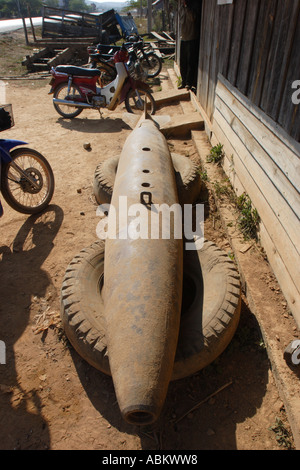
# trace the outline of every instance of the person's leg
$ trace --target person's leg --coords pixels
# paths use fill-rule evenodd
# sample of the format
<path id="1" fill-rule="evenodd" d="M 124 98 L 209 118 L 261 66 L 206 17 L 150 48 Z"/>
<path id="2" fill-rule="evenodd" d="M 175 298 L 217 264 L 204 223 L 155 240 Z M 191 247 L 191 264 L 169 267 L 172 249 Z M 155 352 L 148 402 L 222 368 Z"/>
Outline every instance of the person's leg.
<path id="1" fill-rule="evenodd" d="M 188 45 L 186 53 L 187 67 L 186 84 L 189 88 L 196 87 L 197 83 L 197 79 L 198 59 L 198 54 L 197 41 L 192 40 L 194 41 L 188 41 Z"/>
<path id="2" fill-rule="evenodd" d="M 177 87 L 180 88 L 185 88 L 187 81 L 188 64 L 187 55 L 188 49 L 187 45 L 188 41 L 181 41 L 180 50 L 180 70 L 182 81 L 181 86 Z"/>

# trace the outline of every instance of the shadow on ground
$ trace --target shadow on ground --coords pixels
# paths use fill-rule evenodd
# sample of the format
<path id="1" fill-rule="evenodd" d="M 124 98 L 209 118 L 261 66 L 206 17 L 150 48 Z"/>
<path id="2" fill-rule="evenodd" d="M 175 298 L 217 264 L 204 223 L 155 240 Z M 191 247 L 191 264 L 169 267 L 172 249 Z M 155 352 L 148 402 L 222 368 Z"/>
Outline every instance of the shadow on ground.
<path id="1" fill-rule="evenodd" d="M 97 119 L 93 119 L 83 118 L 78 117 L 74 119 L 70 119 L 58 118 L 57 122 L 65 129 L 83 133 L 120 133 L 124 129 L 131 129 L 121 118 L 115 118 L 112 111 L 111 117 L 105 117 Z"/>
<path id="2" fill-rule="evenodd" d="M 236 428 L 238 424 L 255 415 L 257 410 L 261 406 L 268 382 L 269 362 L 262 340 L 258 324 L 254 316 L 243 301 L 240 323 L 232 341 L 224 353 L 209 366 L 190 377 L 170 383 L 168 393 L 162 413 L 158 421 L 153 425 L 140 428 L 125 423 L 120 414 L 111 378 L 94 369 L 89 365 L 71 348 L 71 353 L 80 381 L 93 405 L 110 424 L 125 433 L 139 435 L 143 450 L 215 450 L 220 449 L 231 450 L 237 448 L 236 439 Z M 226 384 L 230 384 L 219 393 L 192 412 L 187 412 Z M 95 397 L 95 389 L 98 393 Z"/>
<path id="3" fill-rule="evenodd" d="M 6 344 L 6 364 L 0 365 L 0 392 L 0 427 L 1 431 L 0 448 L 5 449 L 19 448 L 19 442 L 23 449 L 43 449 L 49 446 L 50 440 L 47 422 L 43 419 L 39 390 L 33 389 L 29 391 L 23 390 L 19 382 L 14 347 L 28 325 L 32 296 L 44 296 L 47 289 L 51 288 L 52 282 L 48 275 L 42 268 L 53 247 L 53 241 L 58 232 L 63 220 L 63 212 L 60 207 L 51 205 L 43 213 L 29 217 L 20 228 L 11 246 L 4 246 L 0 247 L 2 258 L 0 262 L 0 328 L 1 338 Z M 29 401 L 35 412 L 28 411 Z"/>

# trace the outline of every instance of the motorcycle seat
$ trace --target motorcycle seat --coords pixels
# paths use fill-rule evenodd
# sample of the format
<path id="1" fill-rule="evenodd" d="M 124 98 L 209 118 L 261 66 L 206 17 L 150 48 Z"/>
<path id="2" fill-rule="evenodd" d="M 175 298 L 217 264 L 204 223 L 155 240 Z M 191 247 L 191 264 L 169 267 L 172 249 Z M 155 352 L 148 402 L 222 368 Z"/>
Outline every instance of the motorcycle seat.
<path id="1" fill-rule="evenodd" d="M 93 53 L 89 55 L 91 56 L 90 57 L 95 60 L 98 60 L 103 62 L 107 62 L 108 63 L 112 61 L 113 55 L 98 53 Z"/>
<path id="2" fill-rule="evenodd" d="M 122 48 L 120 47 L 122 46 L 118 46 L 106 45 L 98 44 L 96 47 L 96 49 L 100 52 L 98 53 L 109 54 L 113 54 Z"/>
<path id="3" fill-rule="evenodd" d="M 101 72 L 97 69 L 90 69 L 82 67 L 73 66 L 65 65 L 60 65 L 62 66 L 57 66 L 55 70 L 58 72 L 63 73 L 70 75 L 89 76 L 89 77 L 100 76 Z"/>
<path id="4" fill-rule="evenodd" d="M 128 42 L 124 43 L 125 48 L 132 47 L 137 49 L 142 47 L 143 45 L 143 41 L 137 41 L 135 42 Z"/>

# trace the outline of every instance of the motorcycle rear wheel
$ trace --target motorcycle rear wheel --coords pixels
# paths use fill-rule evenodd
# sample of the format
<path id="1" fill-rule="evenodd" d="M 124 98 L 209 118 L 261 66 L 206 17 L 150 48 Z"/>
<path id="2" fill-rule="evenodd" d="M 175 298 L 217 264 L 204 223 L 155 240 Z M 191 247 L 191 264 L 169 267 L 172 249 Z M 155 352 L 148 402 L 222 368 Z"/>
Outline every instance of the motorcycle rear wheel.
<path id="1" fill-rule="evenodd" d="M 147 110 L 150 115 L 154 115 L 156 111 L 156 104 L 154 99 L 151 93 L 143 89 L 138 88 L 136 89 L 130 89 L 125 99 L 125 104 L 126 110 L 130 113 L 137 114 L 141 114 L 144 112 L 145 98 L 146 96 L 147 102 Z"/>
<path id="2" fill-rule="evenodd" d="M 99 78 L 99 83 L 102 87 L 107 85 L 113 81 L 116 78 L 117 74 L 116 69 L 112 66 L 101 63 L 101 62 L 94 61 L 90 64 L 89 68 L 95 69 L 96 68 L 100 70 L 101 74 Z"/>
<path id="3" fill-rule="evenodd" d="M 52 198 L 54 190 L 54 177 L 52 169 L 45 157 L 35 150 L 28 148 L 18 148 L 10 152 L 11 157 L 14 163 L 27 175 L 36 183 L 37 187 L 34 187 L 26 177 L 19 172 L 10 162 L 3 165 L 1 175 L 1 191 L 4 198 L 10 207 L 19 212 L 25 214 L 35 214 L 40 212 L 48 206 Z"/>
<path id="4" fill-rule="evenodd" d="M 66 99 L 67 95 L 73 102 L 81 96 L 79 88 L 72 83 L 69 95 L 68 94 L 68 83 L 63 83 L 57 87 L 54 93 L 54 98 L 59 99 Z M 67 118 L 73 118 L 79 115 L 83 110 L 83 108 L 76 108 L 65 105 L 57 104 L 58 103 L 53 103 L 56 110 L 62 117 Z"/>

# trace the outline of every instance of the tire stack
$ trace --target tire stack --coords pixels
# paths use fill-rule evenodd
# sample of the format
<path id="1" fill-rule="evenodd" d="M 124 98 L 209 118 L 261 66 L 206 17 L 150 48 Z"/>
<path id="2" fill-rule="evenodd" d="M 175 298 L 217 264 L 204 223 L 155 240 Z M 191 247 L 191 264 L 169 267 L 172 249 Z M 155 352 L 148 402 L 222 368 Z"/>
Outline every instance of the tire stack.
<path id="1" fill-rule="evenodd" d="M 183 303 L 182 301 L 181 324 L 172 380 L 180 379 L 194 374 L 214 361 L 226 348 L 234 335 L 239 321 L 241 304 L 240 276 L 234 264 L 229 258 L 227 254 L 210 241 L 205 240 L 202 248 L 197 251 L 185 251 L 184 260 Z M 82 250 L 71 262 L 66 271 L 61 290 L 61 313 L 65 332 L 76 351 L 91 365 L 105 374 L 110 375 L 109 360 L 107 353 L 106 332 L 102 291 L 104 279 L 104 262 L 105 242 L 99 241 Z M 180 205 L 194 204 L 199 196 L 201 185 L 200 175 L 197 166 L 187 158 L 173 153 L 172 157 Z M 96 169 L 94 179 L 94 195 L 98 204 L 109 204 L 112 196 L 115 177 L 118 165 L 119 157 L 112 157 L 99 164 Z"/>
<path id="2" fill-rule="evenodd" d="M 197 165 L 188 158 L 178 154 L 171 154 L 174 168 L 178 194 L 180 204 L 183 206 L 185 204 L 194 204 L 198 198 L 201 187 L 201 180 Z M 110 203 L 113 190 L 114 182 L 118 166 L 119 156 L 112 157 L 100 163 L 96 168 L 94 179 L 94 195 L 98 205 Z"/>

